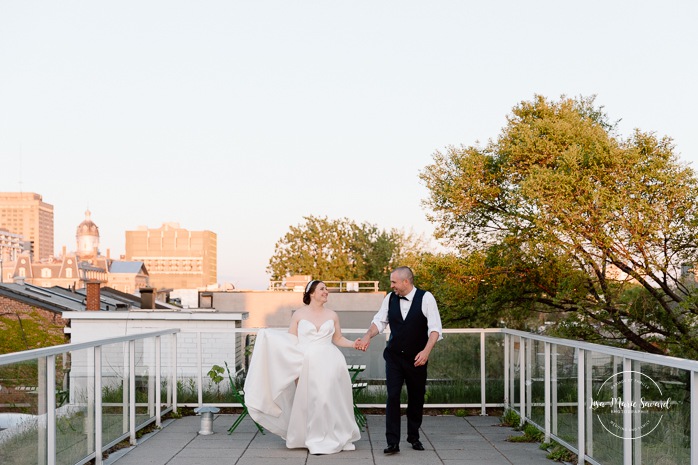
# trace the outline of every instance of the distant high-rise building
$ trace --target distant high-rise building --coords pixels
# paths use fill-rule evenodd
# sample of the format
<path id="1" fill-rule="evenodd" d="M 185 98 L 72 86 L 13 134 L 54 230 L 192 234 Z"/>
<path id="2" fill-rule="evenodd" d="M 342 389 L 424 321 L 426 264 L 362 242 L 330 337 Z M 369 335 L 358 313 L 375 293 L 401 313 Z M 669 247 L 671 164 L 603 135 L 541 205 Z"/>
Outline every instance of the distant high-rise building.
<path id="1" fill-rule="evenodd" d="M 12 261 L 16 260 L 17 256 L 24 251 L 23 245 L 25 241 L 22 235 L 9 232 L 6 228 L 0 228 L 0 260 L 5 261 Z"/>
<path id="2" fill-rule="evenodd" d="M 43 202 L 41 195 L 34 193 L 11 193 L 5 192 L 0 194 L 0 227 L 5 229 L 12 233 L 23 235 L 25 241 L 30 242 L 34 260 L 48 260 L 54 253 L 54 209 L 53 205 Z"/>
<path id="3" fill-rule="evenodd" d="M 33 285 L 47 288 L 57 286 L 81 290 L 89 280 L 102 280 L 109 287 L 117 291 L 128 293 L 137 293 L 141 288 L 149 287 L 148 274 L 143 263 L 116 261 L 99 253 L 99 228 L 91 219 L 91 214 L 89 210 L 85 212 L 85 220 L 78 225 L 76 233 L 77 252 L 68 253 L 64 245 L 60 256 L 40 261 L 34 261 L 27 250 L 18 249 L 16 244 L 22 243 L 22 236 L 4 232 L 0 228 L 0 245 L 3 249 L 3 257 L 0 261 L 0 282 L 11 283 L 18 281 Z M 14 248 L 8 253 L 7 244 L 14 244 Z"/>
<path id="4" fill-rule="evenodd" d="M 144 262 L 150 276 L 150 285 L 156 288 L 181 289 L 191 289 L 203 287 L 217 283 L 217 235 L 210 231 L 189 231 L 180 227 L 178 223 L 165 223 L 158 229 L 149 229 L 144 226 L 134 231 L 126 231 L 125 244 L 125 260 Z"/>

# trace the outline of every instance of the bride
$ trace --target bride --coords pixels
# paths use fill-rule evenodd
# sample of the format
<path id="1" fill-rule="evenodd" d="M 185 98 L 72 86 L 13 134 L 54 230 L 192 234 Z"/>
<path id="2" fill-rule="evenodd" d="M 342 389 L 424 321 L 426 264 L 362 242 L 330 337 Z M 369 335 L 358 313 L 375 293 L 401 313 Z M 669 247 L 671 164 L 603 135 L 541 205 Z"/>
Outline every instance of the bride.
<path id="1" fill-rule="evenodd" d="M 324 307 L 328 299 L 329 292 L 324 282 L 315 279 L 306 286 L 303 298 L 305 306 L 295 311 L 287 333 L 272 329 L 263 329 L 258 332 L 252 357 L 245 382 L 246 405 L 252 418 L 273 433 L 285 439 L 287 448 L 307 448 L 311 454 L 329 454 L 355 449 L 353 442 L 360 439 L 360 433 L 354 417 L 351 384 L 345 358 L 337 347 L 354 347 L 354 343 L 342 335 L 337 313 Z"/>

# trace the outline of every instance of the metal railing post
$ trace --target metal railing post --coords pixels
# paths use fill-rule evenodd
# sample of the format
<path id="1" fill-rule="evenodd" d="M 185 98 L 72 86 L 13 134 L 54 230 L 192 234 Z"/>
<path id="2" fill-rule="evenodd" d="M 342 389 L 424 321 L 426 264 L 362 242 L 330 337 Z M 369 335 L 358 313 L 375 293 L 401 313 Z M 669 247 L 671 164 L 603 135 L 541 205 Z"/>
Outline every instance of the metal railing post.
<path id="1" fill-rule="evenodd" d="M 203 406 L 203 385 L 202 362 L 202 350 L 201 331 L 197 331 L 197 368 L 197 382 L 198 402 L 199 406 Z"/>
<path id="2" fill-rule="evenodd" d="M 578 410 L 577 418 L 578 440 L 578 462 L 583 464 L 586 458 L 585 445 L 585 420 L 586 416 L 585 399 L 585 370 L 586 366 L 585 359 L 585 353 L 584 349 L 577 349 L 577 386 L 578 394 L 577 398 Z"/>
<path id="3" fill-rule="evenodd" d="M 520 384 L 519 388 L 520 392 L 520 425 L 523 425 L 525 421 L 526 409 L 526 388 L 525 384 L 526 380 L 527 372 L 525 364 L 525 354 L 526 340 L 522 337 L 520 337 L 519 359 L 520 367 Z"/>
<path id="4" fill-rule="evenodd" d="M 130 340 L 129 343 L 129 425 L 130 441 L 131 445 L 137 445 L 136 430 L 136 390 L 135 353 L 135 340 Z"/>
<path id="5" fill-rule="evenodd" d="M 46 357 L 39 357 L 37 360 L 38 381 L 37 402 L 38 428 L 38 439 L 37 450 L 38 464 L 43 465 L 47 464 L 47 403 L 48 392 L 47 381 L 47 375 L 46 371 L 47 361 Z"/>
<path id="6" fill-rule="evenodd" d="M 177 365 L 178 361 L 177 356 L 177 343 L 178 339 L 176 333 L 172 335 L 171 350 L 171 374 L 172 396 L 172 404 L 173 412 L 177 414 Z"/>
<path id="7" fill-rule="evenodd" d="M 592 410 L 585 407 L 586 423 L 585 440 L 586 444 L 585 449 L 585 453 L 590 456 L 593 456 L 593 447 L 594 443 L 593 438 L 593 431 Z M 585 391 L 586 395 L 591 396 L 593 392 L 592 386 L 593 378 L 593 361 L 592 352 L 589 352 L 585 358 L 585 371 L 586 375 L 585 380 Z"/>
<path id="8" fill-rule="evenodd" d="M 95 382 L 95 359 L 94 357 L 96 346 L 90 351 L 85 351 L 87 360 L 85 366 L 90 368 L 84 377 L 87 385 L 87 408 L 85 425 L 87 445 L 87 451 L 96 451 L 95 439 L 96 433 L 95 403 L 96 399 Z"/>
<path id="9" fill-rule="evenodd" d="M 634 378 L 634 382 L 632 382 L 633 392 L 633 400 L 639 404 L 642 397 L 642 379 L 641 371 L 642 369 L 640 360 L 633 363 L 633 370 L 632 375 Z M 642 451 L 641 442 L 635 447 L 633 447 L 633 463 L 642 463 Z M 633 418 L 633 424 L 637 426 L 642 424 L 642 412 L 638 409 L 634 409 Z"/>
<path id="10" fill-rule="evenodd" d="M 544 432 L 545 436 L 544 439 L 546 443 L 550 443 L 551 431 L 551 353 L 550 343 L 546 342 L 544 344 L 544 404 L 545 402 L 544 411 Z"/>
<path id="11" fill-rule="evenodd" d="M 622 359 L 623 367 L 623 379 L 622 398 L 625 405 L 629 405 L 632 399 L 632 360 L 625 358 Z M 633 461 L 633 446 L 631 437 L 624 435 L 623 442 L 623 461 L 624 465 L 632 465 Z M 623 431 L 632 431 L 632 416 L 631 409 L 627 408 L 623 408 Z M 614 394 L 617 395 L 617 388 L 614 384 Z"/>
<path id="12" fill-rule="evenodd" d="M 558 348 L 557 344 L 551 344 L 551 401 L 552 405 L 551 420 L 551 433 L 557 436 L 558 432 Z"/>
<path id="13" fill-rule="evenodd" d="M 486 416 L 486 381 L 485 342 L 485 332 L 481 330 L 480 335 L 480 367 L 481 401 L 481 416 Z"/>
<path id="14" fill-rule="evenodd" d="M 516 373 L 516 365 L 517 361 L 515 351 L 515 347 L 514 336 L 511 336 L 510 343 L 510 385 L 508 388 L 510 393 L 511 405 L 512 410 L 515 406 L 516 392 L 516 383 L 515 379 Z M 521 345 L 519 341 L 519 346 Z"/>
<path id="15" fill-rule="evenodd" d="M 48 465 L 55 465 L 56 461 L 56 386 L 55 381 L 56 377 L 55 362 L 55 355 L 48 355 L 46 358 L 46 376 L 47 380 L 46 387 L 47 430 L 47 461 Z"/>
<path id="16" fill-rule="evenodd" d="M 130 389 L 130 376 L 129 349 L 130 345 L 127 341 L 122 344 L 123 350 L 123 364 L 124 370 L 122 382 L 122 434 L 129 432 L 129 416 L 130 408 L 128 407 L 130 395 L 129 393 Z"/>
<path id="17" fill-rule="evenodd" d="M 698 371 L 691 370 L 691 381 L 690 379 L 691 387 L 691 463 L 698 463 Z"/>
<path id="18" fill-rule="evenodd" d="M 509 384 L 510 356 L 510 337 L 508 334 L 504 334 L 504 365 L 503 369 L 504 381 L 504 397 L 503 401 L 505 410 L 510 408 L 510 388 Z"/>
<path id="19" fill-rule="evenodd" d="M 527 342 L 525 346 L 526 364 L 526 418 L 530 420 L 532 417 L 532 397 L 533 375 L 533 369 L 532 356 L 534 341 L 531 339 L 527 339 Z"/>
<path id="20" fill-rule="evenodd" d="M 94 360 L 94 412 L 95 426 L 94 430 L 95 438 L 95 465 L 100 465 L 102 461 L 103 433 L 102 424 L 102 383 L 101 346 L 95 346 L 93 354 Z"/>
<path id="21" fill-rule="evenodd" d="M 161 337 L 156 335 L 155 342 L 155 368 L 156 372 L 155 377 L 155 408 L 156 426 L 161 427 Z"/>

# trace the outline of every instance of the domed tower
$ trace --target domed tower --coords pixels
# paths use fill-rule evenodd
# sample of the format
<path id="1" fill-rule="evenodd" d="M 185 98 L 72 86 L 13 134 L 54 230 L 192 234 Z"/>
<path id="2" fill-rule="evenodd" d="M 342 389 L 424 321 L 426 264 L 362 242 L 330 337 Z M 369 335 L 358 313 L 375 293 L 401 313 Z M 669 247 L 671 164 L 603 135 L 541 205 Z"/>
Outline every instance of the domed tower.
<path id="1" fill-rule="evenodd" d="M 99 241 L 99 230 L 96 224 L 91 219 L 91 213 L 88 209 L 85 213 L 85 220 L 78 226 L 76 234 L 77 246 L 77 254 L 81 259 L 88 258 L 96 258 L 98 253 Z"/>

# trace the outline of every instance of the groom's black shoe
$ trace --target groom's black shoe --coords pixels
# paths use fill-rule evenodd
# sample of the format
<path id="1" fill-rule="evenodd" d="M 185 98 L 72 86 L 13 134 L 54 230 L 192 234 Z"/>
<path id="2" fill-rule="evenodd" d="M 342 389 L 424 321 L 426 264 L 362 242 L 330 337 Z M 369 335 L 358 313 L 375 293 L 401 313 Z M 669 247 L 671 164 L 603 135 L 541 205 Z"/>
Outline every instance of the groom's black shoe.
<path id="1" fill-rule="evenodd" d="M 399 452 L 400 450 L 398 445 L 396 444 L 390 444 L 384 451 L 385 454 L 394 454 Z"/>
<path id="2" fill-rule="evenodd" d="M 414 450 L 423 451 L 425 450 L 423 445 L 419 440 L 411 441 L 412 447 Z"/>

